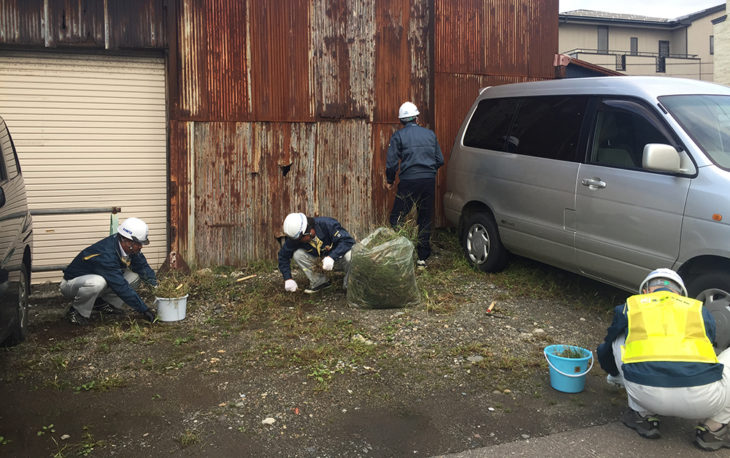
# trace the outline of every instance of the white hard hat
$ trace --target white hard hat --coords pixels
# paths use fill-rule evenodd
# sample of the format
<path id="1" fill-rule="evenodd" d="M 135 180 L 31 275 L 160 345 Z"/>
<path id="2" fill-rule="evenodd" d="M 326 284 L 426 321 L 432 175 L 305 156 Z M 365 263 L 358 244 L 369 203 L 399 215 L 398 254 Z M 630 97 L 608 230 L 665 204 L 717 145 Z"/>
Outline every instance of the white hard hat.
<path id="1" fill-rule="evenodd" d="M 399 119 L 409 118 L 414 117 L 420 114 L 415 104 L 411 102 L 407 101 L 402 104 L 399 109 L 399 113 L 398 115 Z"/>
<path id="2" fill-rule="evenodd" d="M 289 237 L 293 239 L 298 239 L 305 231 L 307 227 L 307 218 L 305 214 L 301 213 L 290 213 L 285 219 L 283 225 L 283 230 L 285 234 Z"/>
<path id="3" fill-rule="evenodd" d="M 130 217 L 123 221 L 123 222 L 118 229 L 118 233 L 122 236 L 126 238 L 145 245 L 149 244 L 148 233 L 148 227 L 146 223 L 140 219 L 134 217 Z"/>
<path id="4" fill-rule="evenodd" d="M 667 268 L 658 268 L 648 274 L 646 278 L 642 282 L 639 288 L 639 293 L 643 293 L 644 289 L 649 287 L 652 280 L 661 279 L 674 283 L 676 288 L 681 288 L 682 294 L 686 297 L 688 294 L 682 278 L 674 271 Z M 666 284 L 671 287 L 667 282 Z"/>

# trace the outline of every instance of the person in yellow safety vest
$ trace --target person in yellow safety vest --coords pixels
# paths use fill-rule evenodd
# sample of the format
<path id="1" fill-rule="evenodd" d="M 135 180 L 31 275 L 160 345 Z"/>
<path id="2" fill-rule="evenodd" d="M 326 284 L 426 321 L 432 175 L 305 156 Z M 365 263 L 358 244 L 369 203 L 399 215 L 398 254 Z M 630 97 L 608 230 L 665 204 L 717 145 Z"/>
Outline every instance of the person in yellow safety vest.
<path id="1" fill-rule="evenodd" d="M 640 294 L 629 297 L 626 303 L 615 308 L 613 321 L 603 342 L 598 346 L 597 355 L 600 365 L 608 374 L 609 383 L 623 385 L 627 393 L 629 409 L 622 417 L 622 422 L 642 436 L 651 439 L 659 438 L 660 415 L 700 420 L 695 432 L 695 444 L 705 450 L 718 450 L 730 446 L 730 348 L 716 356 L 713 346 L 715 338 L 715 321 L 702 302 L 689 298 L 682 278 L 673 270 L 662 268 L 653 271 L 646 277 L 639 288 Z"/>

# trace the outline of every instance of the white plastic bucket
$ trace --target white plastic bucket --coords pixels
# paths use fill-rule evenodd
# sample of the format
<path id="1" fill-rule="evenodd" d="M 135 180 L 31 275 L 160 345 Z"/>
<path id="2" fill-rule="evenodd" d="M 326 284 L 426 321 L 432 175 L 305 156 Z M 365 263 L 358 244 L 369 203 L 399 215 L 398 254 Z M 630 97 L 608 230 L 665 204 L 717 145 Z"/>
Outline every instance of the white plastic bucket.
<path id="1" fill-rule="evenodd" d="M 162 298 L 156 297 L 155 302 L 157 305 L 157 316 L 158 320 L 166 322 L 177 321 L 184 319 L 186 315 L 186 306 L 188 295 L 176 298 Z"/>

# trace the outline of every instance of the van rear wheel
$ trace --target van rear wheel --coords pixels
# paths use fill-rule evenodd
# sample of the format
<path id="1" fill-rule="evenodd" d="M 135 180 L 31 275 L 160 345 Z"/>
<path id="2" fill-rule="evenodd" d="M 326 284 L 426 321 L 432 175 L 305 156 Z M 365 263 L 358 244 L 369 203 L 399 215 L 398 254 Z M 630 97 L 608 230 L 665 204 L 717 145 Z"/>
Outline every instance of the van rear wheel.
<path id="1" fill-rule="evenodd" d="M 717 350 L 720 351 L 730 347 L 730 273 L 722 272 L 708 272 L 696 276 L 687 283 L 687 287 L 689 296 L 703 302 L 705 306 L 712 315 L 716 323 L 716 338 Z"/>
<path id="2" fill-rule="evenodd" d="M 16 320 L 9 336 L 3 344 L 5 346 L 13 346 L 18 344 L 25 340 L 28 328 L 28 312 L 29 300 L 28 269 L 25 264 L 21 264 L 20 274 L 17 293 L 17 301 L 15 305 Z"/>
<path id="3" fill-rule="evenodd" d="M 491 215 L 481 212 L 470 215 L 465 221 L 462 242 L 466 260 L 474 267 L 485 272 L 497 272 L 502 270 L 506 266 L 507 260 L 507 252 L 500 239 L 496 223 Z"/>

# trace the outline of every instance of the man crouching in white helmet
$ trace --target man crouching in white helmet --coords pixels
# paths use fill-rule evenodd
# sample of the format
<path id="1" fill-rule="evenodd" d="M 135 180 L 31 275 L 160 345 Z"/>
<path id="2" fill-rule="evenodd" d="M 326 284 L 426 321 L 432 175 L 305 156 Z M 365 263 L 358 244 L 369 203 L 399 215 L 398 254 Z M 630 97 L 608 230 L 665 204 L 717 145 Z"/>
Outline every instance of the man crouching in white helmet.
<path id="1" fill-rule="evenodd" d="M 347 288 L 351 255 L 351 249 L 355 242 L 354 238 L 346 231 L 336 219 L 328 217 L 318 217 L 308 218 L 304 213 L 291 213 L 284 219 L 283 230 L 287 237 L 282 245 L 278 254 L 278 265 L 284 279 L 285 290 L 289 292 L 295 292 L 298 286 L 291 273 L 291 258 L 297 263 L 310 281 L 310 286 L 304 292 L 311 295 L 332 285 L 323 272 L 315 271 L 314 267 L 321 261 L 321 267 L 323 271 L 336 270 L 345 272 L 343 287 Z"/>
<path id="2" fill-rule="evenodd" d="M 622 417 L 622 422 L 642 436 L 650 439 L 659 438 L 660 415 L 702 420 L 696 428 L 695 444 L 705 450 L 717 450 L 730 445 L 730 348 L 717 356 L 712 345 L 715 338 L 715 321 L 702 302 L 688 298 L 682 278 L 674 271 L 662 268 L 651 272 L 639 287 L 640 294 L 629 297 L 624 305 L 616 306 L 614 318 L 603 343 L 597 349 L 598 359 L 602 368 L 609 373 L 609 381 L 623 384 L 627 393 L 629 409 Z"/>
<path id="3" fill-rule="evenodd" d="M 60 289 L 63 296 L 74 300 L 65 317 L 74 325 L 87 325 L 93 310 L 108 314 L 120 313 L 124 303 L 138 311 L 150 322 L 155 321 L 155 314 L 143 301 L 135 290 L 141 279 L 153 286 L 157 285 L 156 275 L 141 252 L 142 246 L 149 244 L 147 224 L 137 218 L 128 218 L 118 227 L 118 233 L 107 237 L 82 250 L 63 271 L 64 277 L 60 284 Z"/>

